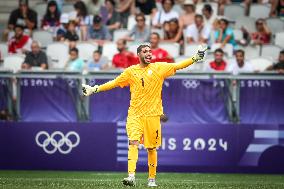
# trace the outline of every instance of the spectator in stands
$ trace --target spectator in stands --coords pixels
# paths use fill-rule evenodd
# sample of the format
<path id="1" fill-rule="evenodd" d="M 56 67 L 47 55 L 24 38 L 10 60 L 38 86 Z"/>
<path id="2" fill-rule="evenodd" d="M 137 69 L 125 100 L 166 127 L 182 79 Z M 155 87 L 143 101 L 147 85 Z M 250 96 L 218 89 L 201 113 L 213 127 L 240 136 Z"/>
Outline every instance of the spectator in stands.
<path id="1" fill-rule="evenodd" d="M 232 44 L 235 50 L 237 48 L 237 44 L 234 37 L 233 29 L 230 27 L 229 26 L 229 21 L 225 18 L 221 18 L 218 22 L 218 27 L 216 31 L 215 32 L 215 42 L 217 43 L 221 43 L 221 48 L 224 48 L 228 42 L 229 43 Z"/>
<path id="2" fill-rule="evenodd" d="M 24 27 L 30 35 L 31 35 L 32 31 L 33 30 L 37 28 L 37 13 L 28 7 L 28 0 L 20 0 L 19 3 L 19 7 L 11 12 L 8 23 L 8 31 L 7 29 L 4 33 L 4 37 L 9 39 L 8 35 L 13 31 L 16 25 L 20 25 Z"/>
<path id="3" fill-rule="evenodd" d="M 127 28 L 128 20 L 128 16 L 129 18 L 130 14 L 135 14 L 135 0 L 119 0 L 118 6 L 117 10 L 119 14 L 120 12 L 121 20 L 121 24 L 123 28 Z"/>
<path id="4" fill-rule="evenodd" d="M 86 41 L 87 39 L 88 26 L 91 24 L 91 19 L 89 15 L 88 16 L 87 8 L 84 2 L 82 1 L 77 1 L 74 5 L 75 12 L 76 18 L 75 20 L 81 35 L 81 40 Z"/>
<path id="5" fill-rule="evenodd" d="M 284 0 L 279 0 L 276 10 L 277 12 L 277 16 L 282 20 L 284 20 Z"/>
<path id="6" fill-rule="evenodd" d="M 108 67 L 108 60 L 107 58 L 102 56 L 101 52 L 99 50 L 95 50 L 93 54 L 93 58 L 92 59 L 88 61 L 87 66 L 86 70 L 87 69 L 89 71 L 99 71 L 105 69 L 109 68 Z"/>
<path id="7" fill-rule="evenodd" d="M 183 4 L 183 8 L 184 12 L 180 17 L 179 19 L 180 23 L 180 26 L 185 29 L 188 26 L 194 23 L 195 15 L 195 6 L 192 0 L 185 0 Z"/>
<path id="8" fill-rule="evenodd" d="M 71 48 L 69 51 L 69 60 L 67 61 L 65 65 L 65 69 L 71 71 L 82 71 L 84 66 L 84 61 L 80 58 L 78 56 L 79 52 L 77 48 Z"/>
<path id="9" fill-rule="evenodd" d="M 54 1 L 49 1 L 47 7 L 45 15 L 44 14 L 43 19 L 41 24 L 41 28 L 44 30 L 46 30 L 52 32 L 54 35 L 55 37 L 57 31 L 60 24 L 60 13 L 57 7 L 57 3 Z"/>
<path id="10" fill-rule="evenodd" d="M 246 9 L 247 14 L 249 12 L 249 8 L 252 3 L 267 4 L 269 4 L 270 8 L 269 16 L 277 16 L 277 9 L 279 5 L 278 2 L 282 1 L 280 0 L 244 0 L 243 3 Z"/>
<path id="11" fill-rule="evenodd" d="M 235 58 L 228 66 L 227 71 L 231 72 L 236 75 L 240 73 L 241 72 L 253 72 L 253 69 L 250 63 L 246 61 L 245 60 L 245 52 L 242 50 L 240 49 L 235 52 Z"/>
<path id="12" fill-rule="evenodd" d="M 183 40 L 183 30 L 179 25 L 179 20 L 175 18 L 173 19 L 172 19 L 168 22 L 169 26 L 169 27 L 168 31 L 164 31 L 164 37 L 163 41 L 165 42 L 169 42 L 180 43 L 178 44 L 183 45 L 184 41 Z"/>
<path id="13" fill-rule="evenodd" d="M 139 14 L 140 13 L 142 12 L 145 15 L 150 15 L 152 19 L 157 11 L 157 9 L 155 1 L 151 0 L 136 0 L 135 3 L 136 8 Z"/>
<path id="14" fill-rule="evenodd" d="M 146 20 L 144 15 L 143 13 L 139 13 L 135 15 L 136 25 L 134 26 L 126 37 L 124 37 L 127 41 L 144 42 L 148 42 L 150 38 L 150 26 L 146 25 L 145 20 Z"/>
<path id="15" fill-rule="evenodd" d="M 257 45 L 261 45 L 270 43 L 271 33 L 271 32 L 264 19 L 258 19 L 255 24 L 256 24 L 256 32 L 249 33 L 245 28 L 242 28 L 242 30 L 244 33 L 244 35 L 246 35 L 250 37 L 251 41 L 252 44 Z"/>
<path id="16" fill-rule="evenodd" d="M 267 70 L 274 70 L 278 71 L 278 72 L 283 74 L 284 72 L 284 50 L 282 50 L 279 55 L 278 63 L 275 64 L 268 67 Z"/>
<path id="17" fill-rule="evenodd" d="M 105 0 L 82 0 L 85 4 L 88 9 L 88 13 L 92 15 L 99 15 L 100 13 L 101 8 L 104 4 Z"/>
<path id="18" fill-rule="evenodd" d="M 56 40 L 59 41 L 63 41 L 68 28 L 69 19 L 69 15 L 67 13 L 63 13 L 60 17 L 60 25 L 56 33 Z"/>
<path id="19" fill-rule="evenodd" d="M 106 41 L 110 41 L 111 40 L 111 36 L 109 31 L 107 27 L 107 26 L 102 23 L 102 18 L 100 16 L 96 15 L 95 15 L 93 19 L 93 24 L 89 29 L 89 39 L 93 39 L 99 46 L 103 46 L 103 45 Z"/>
<path id="20" fill-rule="evenodd" d="M 42 69 L 47 69 L 48 67 L 48 65 L 47 56 L 45 52 L 41 51 L 39 43 L 37 41 L 33 41 L 31 45 L 31 52 L 28 52 L 22 65 L 22 69 L 30 69 L 34 67 L 38 67 Z"/>
<path id="21" fill-rule="evenodd" d="M 196 15 L 195 16 L 195 20 L 194 24 L 188 26 L 186 30 L 186 39 L 188 43 L 207 43 L 210 36 L 210 28 L 209 26 L 204 24 L 203 17 L 203 16 L 198 14 Z"/>
<path id="22" fill-rule="evenodd" d="M 219 48 L 214 51 L 214 61 L 209 62 L 209 64 L 205 66 L 205 71 L 225 71 L 227 68 L 227 64 L 225 60 L 223 58 L 224 54 L 223 50 Z"/>
<path id="23" fill-rule="evenodd" d="M 114 30 L 119 29 L 121 25 L 120 22 L 121 22 L 121 18 L 119 13 L 115 10 L 115 1 L 113 0 L 106 0 L 105 3 L 105 7 L 107 11 L 107 17 L 106 24 L 112 36 L 113 36 L 113 34 Z"/>
<path id="24" fill-rule="evenodd" d="M 31 46 L 32 40 L 28 35 L 24 34 L 24 27 L 21 25 L 16 25 L 15 27 L 14 25 L 14 30 L 15 34 L 8 42 L 8 52 L 11 53 L 24 53 L 31 50 Z"/>
<path id="25" fill-rule="evenodd" d="M 137 64 L 139 63 L 139 59 L 131 52 L 127 50 L 126 41 L 127 40 L 121 39 L 120 38 L 117 42 L 117 48 L 119 52 L 120 53 L 115 54 L 112 61 L 112 65 L 116 68 L 126 68 L 132 65 Z"/>
<path id="26" fill-rule="evenodd" d="M 202 11 L 204 19 L 204 23 L 209 26 L 212 27 L 213 25 L 213 28 L 216 21 L 217 21 L 217 17 L 213 14 L 213 10 L 214 11 L 210 4 L 205 4 L 202 9 Z"/>
<path id="27" fill-rule="evenodd" d="M 173 10 L 174 2 L 175 4 L 174 0 L 162 0 L 162 10 L 161 10 L 157 12 L 156 13 L 152 21 L 152 25 L 154 28 L 161 29 L 165 21 L 168 21 L 173 18 L 179 18 L 179 16 L 177 12 Z"/>
<path id="28" fill-rule="evenodd" d="M 65 41 L 68 42 L 70 48 L 74 48 L 76 45 L 76 43 L 79 39 L 79 37 L 76 31 L 76 23 L 75 21 L 71 21 L 68 23 L 68 27 L 67 31 L 64 36 Z"/>
<path id="29" fill-rule="evenodd" d="M 174 61 L 173 57 L 165 50 L 161 48 L 159 48 L 160 36 L 158 33 L 154 32 L 153 32 L 150 37 L 150 41 L 152 53 L 152 58 L 151 62 L 153 63 L 158 62 L 166 62 L 173 63 Z"/>

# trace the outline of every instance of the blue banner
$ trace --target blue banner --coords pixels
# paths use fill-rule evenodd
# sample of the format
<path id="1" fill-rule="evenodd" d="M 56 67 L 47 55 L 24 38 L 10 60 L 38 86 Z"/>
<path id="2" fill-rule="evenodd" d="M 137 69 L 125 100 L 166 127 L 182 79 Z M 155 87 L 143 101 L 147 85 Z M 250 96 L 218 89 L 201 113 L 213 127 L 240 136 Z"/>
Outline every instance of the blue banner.
<path id="1" fill-rule="evenodd" d="M 264 124 L 270 124 L 268 123 L 275 124 L 284 123 L 284 81 L 282 80 L 240 80 L 240 119 L 241 123 Z"/>
<path id="2" fill-rule="evenodd" d="M 30 169 L 63 170 L 92 170 L 127 171 L 127 154 L 128 142 L 125 129 L 125 123 L 54 123 L 0 123 L 0 169 Z M 244 124 L 240 125 L 222 124 L 213 124 L 167 123 L 162 126 L 162 145 L 158 151 L 158 171 L 183 171 L 201 171 L 214 172 L 218 171 L 227 172 L 241 172 L 245 170 L 251 172 L 279 172 L 284 173 L 284 125 L 254 125 Z M 139 153 L 138 170 L 140 170 L 147 166 L 147 153 L 141 145 Z"/>
<path id="3" fill-rule="evenodd" d="M 227 93 L 228 89 L 223 80 L 200 80 L 178 79 L 169 79 L 164 82 L 162 96 L 164 109 L 164 113 L 168 116 L 170 122 L 179 122 L 202 123 L 229 123 L 228 113 L 225 105 L 227 100 Z M 129 87 L 124 88 L 117 88 L 110 91 L 99 93 L 90 97 L 90 120 L 94 122 L 108 121 L 110 122 L 125 121 L 127 116 L 127 112 L 129 105 L 130 96 L 129 91 Z M 109 80 L 93 80 L 89 82 L 92 85 L 106 83 Z"/>
<path id="4" fill-rule="evenodd" d="M 20 80 L 21 92 L 20 107 L 21 121 L 36 122 L 36 121 L 57 122 L 73 122 L 77 121 L 76 104 L 76 99 L 80 97 L 77 88 L 78 84 L 75 79 L 70 79 L 66 80 L 62 79 L 52 79 L 30 78 L 24 78 Z"/>

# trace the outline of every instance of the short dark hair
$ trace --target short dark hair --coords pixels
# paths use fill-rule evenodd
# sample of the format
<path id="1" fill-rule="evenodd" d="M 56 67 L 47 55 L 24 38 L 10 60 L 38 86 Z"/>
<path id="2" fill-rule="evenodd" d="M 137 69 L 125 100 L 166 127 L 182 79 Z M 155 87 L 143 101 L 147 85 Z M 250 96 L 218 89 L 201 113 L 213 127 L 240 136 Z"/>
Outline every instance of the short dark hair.
<path id="1" fill-rule="evenodd" d="M 159 38 L 157 39 L 160 39 L 160 37 L 159 33 L 155 32 L 152 32 L 151 35 L 155 35 Z"/>
<path id="2" fill-rule="evenodd" d="M 150 45 L 146 44 L 141 44 L 143 45 L 139 45 L 137 49 L 137 54 L 139 54 L 142 50 L 143 48 L 147 47 L 151 48 Z"/>
<path id="3" fill-rule="evenodd" d="M 284 50 L 282 50 L 281 49 L 280 54 L 284 54 Z"/>
<path id="4" fill-rule="evenodd" d="M 223 54 L 224 54 L 224 52 L 221 48 L 217 48 L 214 52 L 215 53 L 219 52 Z"/>
<path id="5" fill-rule="evenodd" d="M 105 0 L 106 3 L 107 1 L 110 2 L 115 8 L 115 4 L 116 4 L 114 0 Z"/>
<path id="6" fill-rule="evenodd" d="M 79 51 L 78 48 L 74 47 L 75 48 L 71 48 L 69 51 L 69 53 L 74 52 L 76 52 L 78 55 Z"/>
<path id="7" fill-rule="evenodd" d="M 95 15 L 93 18 L 93 23 L 96 24 L 101 23 L 102 19 L 99 15 Z"/>
<path id="8" fill-rule="evenodd" d="M 96 50 L 92 53 L 97 53 L 101 55 L 103 53 L 99 50 Z"/>
<path id="9" fill-rule="evenodd" d="M 24 26 L 22 25 L 17 25 L 19 24 L 15 25 L 14 29 L 18 28 L 22 28 L 20 29 L 24 30 Z"/>
<path id="10" fill-rule="evenodd" d="M 226 18 L 222 18 L 219 20 L 225 22 L 226 25 L 230 24 L 229 23 L 229 22 Z"/>
<path id="11" fill-rule="evenodd" d="M 172 7 L 175 3 L 175 1 L 174 0 L 170 0 L 172 4 Z M 166 0 L 162 0 L 161 4 L 163 5 L 164 4 Z"/>
<path id="12" fill-rule="evenodd" d="M 203 21 L 203 16 L 200 14 L 196 14 L 195 16 L 195 20 L 197 18 L 201 18 Z"/>
<path id="13" fill-rule="evenodd" d="M 145 17 L 144 13 L 140 12 L 142 13 L 138 13 L 135 15 L 135 19 L 136 21 L 138 17 L 142 17 L 145 22 Z"/>
<path id="14" fill-rule="evenodd" d="M 238 49 L 235 53 L 235 54 L 240 53 L 244 56 L 245 54 L 244 50 L 240 49 Z"/>
<path id="15" fill-rule="evenodd" d="M 212 6 L 209 4 L 205 4 L 203 7 L 203 9 L 209 12 L 210 13 L 214 12 L 213 11 Z"/>

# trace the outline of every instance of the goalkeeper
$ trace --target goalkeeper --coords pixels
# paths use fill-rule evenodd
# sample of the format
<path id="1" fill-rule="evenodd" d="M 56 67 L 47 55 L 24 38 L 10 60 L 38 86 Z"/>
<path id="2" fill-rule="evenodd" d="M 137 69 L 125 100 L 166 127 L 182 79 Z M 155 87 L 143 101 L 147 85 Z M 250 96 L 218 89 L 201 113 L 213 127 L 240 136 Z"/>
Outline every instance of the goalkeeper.
<path id="1" fill-rule="evenodd" d="M 150 63 L 152 58 L 152 52 L 149 45 L 140 45 L 137 49 L 137 54 L 140 60 L 140 64 L 132 66 L 126 69 L 115 79 L 101 85 L 96 85 L 93 87 L 83 84 L 82 86 L 83 94 L 86 96 L 96 93 L 106 91 L 118 87 L 124 88 L 122 87 L 130 86 L 131 98 L 127 120 L 126 129 L 129 141 L 128 156 L 128 177 L 123 179 L 123 185 L 135 186 L 135 175 L 136 165 L 138 158 L 138 146 L 141 140 L 148 153 L 148 163 L 149 169 L 148 186 L 153 187 L 157 186 L 155 181 L 157 162 L 157 153 L 156 148 L 161 145 L 161 130 L 160 117 L 163 112 L 161 93 L 164 79 L 175 74 L 176 70 L 185 68 L 194 63 L 203 59 L 207 48 L 200 46 L 197 53 L 192 57 L 178 63 L 166 63 L 162 62 Z"/>

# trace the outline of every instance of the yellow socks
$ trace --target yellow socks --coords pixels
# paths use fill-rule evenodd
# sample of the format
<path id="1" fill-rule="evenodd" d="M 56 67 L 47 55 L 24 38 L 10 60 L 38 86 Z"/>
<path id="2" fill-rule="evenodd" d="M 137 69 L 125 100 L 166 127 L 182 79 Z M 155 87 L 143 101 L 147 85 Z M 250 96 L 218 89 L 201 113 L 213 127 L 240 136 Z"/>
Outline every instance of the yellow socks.
<path id="1" fill-rule="evenodd" d="M 156 175 L 157 159 L 157 153 L 156 148 L 152 149 L 148 149 L 148 158 L 149 174 L 149 179 L 155 179 Z"/>
<path id="2" fill-rule="evenodd" d="M 136 169 L 136 165 L 138 158 L 138 146 L 136 145 L 129 145 L 128 154 L 128 174 L 135 174 Z"/>

